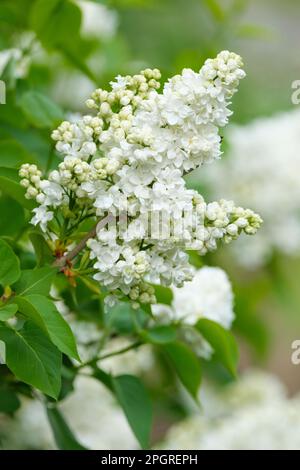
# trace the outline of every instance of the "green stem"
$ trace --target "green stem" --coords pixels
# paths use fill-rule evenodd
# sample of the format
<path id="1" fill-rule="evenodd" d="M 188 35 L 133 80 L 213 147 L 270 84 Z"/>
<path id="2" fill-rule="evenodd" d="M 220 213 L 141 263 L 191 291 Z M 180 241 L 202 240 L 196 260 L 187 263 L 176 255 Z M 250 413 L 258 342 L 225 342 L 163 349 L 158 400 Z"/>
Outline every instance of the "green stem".
<path id="1" fill-rule="evenodd" d="M 73 230 L 77 229 L 80 224 L 85 220 L 89 218 L 94 216 L 94 212 L 93 214 L 87 214 L 79 219 L 76 223 L 69 228 L 66 235 L 70 235 L 71 234 Z"/>
<path id="2" fill-rule="evenodd" d="M 136 349 L 143 344 L 141 341 L 135 341 L 137 342 L 133 343 L 130 345 L 121 349 L 107 354 L 100 357 L 99 357 L 98 361 L 103 360 L 107 358 L 122 354 L 126 352 L 131 350 Z"/>
<path id="3" fill-rule="evenodd" d="M 111 352 L 96 358 L 94 358 L 82 364 L 77 369 L 81 369 L 88 366 L 92 366 L 97 364 L 97 362 L 105 359 L 119 355 L 131 350 L 136 349 L 143 344 L 141 341 L 137 341 L 124 348 Z"/>
<path id="4" fill-rule="evenodd" d="M 92 267 L 87 269 L 81 270 L 79 270 L 79 274 L 82 275 L 92 274 L 92 273 L 96 272 L 96 269 Z"/>
<path id="5" fill-rule="evenodd" d="M 95 225 L 85 236 L 78 244 L 76 247 L 64 256 L 60 258 L 57 259 L 53 264 L 53 266 L 61 269 L 65 266 L 67 262 L 77 257 L 80 252 L 84 249 L 86 245 L 88 240 L 91 238 L 95 238 L 98 229 L 99 230 L 105 227 L 108 222 L 109 222 L 111 215 L 108 215 L 96 223 Z"/>
<path id="6" fill-rule="evenodd" d="M 45 170 L 47 174 L 50 171 L 54 156 L 55 147 L 55 143 L 54 143 L 50 145 L 50 147 L 47 160 L 46 168 Z"/>

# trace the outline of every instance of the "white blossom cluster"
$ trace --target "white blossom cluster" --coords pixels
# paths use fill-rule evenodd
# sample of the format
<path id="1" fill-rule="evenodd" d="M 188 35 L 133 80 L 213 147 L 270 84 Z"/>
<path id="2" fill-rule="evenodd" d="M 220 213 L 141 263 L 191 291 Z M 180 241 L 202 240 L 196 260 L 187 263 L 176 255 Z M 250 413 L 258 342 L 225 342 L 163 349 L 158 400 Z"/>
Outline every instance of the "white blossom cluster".
<path id="1" fill-rule="evenodd" d="M 105 5 L 85 0 L 77 0 L 79 6 L 81 10 L 82 15 L 81 26 L 81 31 L 83 36 L 107 39 L 111 38 L 116 32 L 118 24 L 118 17 L 117 12 L 109 8 Z"/>
<path id="2" fill-rule="evenodd" d="M 33 44 L 34 34 L 31 32 L 22 32 L 22 33 L 13 37 L 12 40 L 11 47 L 0 51 L 0 77 L 9 66 L 9 74 L 11 78 L 16 79 L 23 78 L 27 76 L 33 57 L 31 57 L 39 52 L 39 44 L 35 43 Z"/>
<path id="3" fill-rule="evenodd" d="M 132 343 L 123 337 L 111 338 L 107 343 L 105 340 L 103 330 L 97 328 L 94 323 L 77 319 L 75 314 L 70 311 L 64 302 L 61 300 L 55 302 L 56 307 L 68 322 L 74 334 L 80 358 L 83 362 L 87 362 L 95 357 L 99 355 L 99 344 L 103 343 L 101 350 L 101 355 L 106 356 L 117 351 L 125 349 Z M 114 355 L 111 357 L 107 357 L 103 360 L 99 361 L 99 367 L 104 370 L 114 375 L 124 374 L 124 371 L 129 374 L 138 375 L 149 372 L 154 366 L 155 362 L 154 356 L 149 345 L 145 345 L 136 349 L 130 350 L 120 355 Z"/>
<path id="4" fill-rule="evenodd" d="M 54 449 L 55 446 L 50 427 L 47 421 L 46 412 L 41 402 L 37 400 L 24 399 L 21 406 L 17 412 L 12 416 L 0 413 L 0 450 L 27 450 L 50 449 Z"/>
<path id="5" fill-rule="evenodd" d="M 89 370 L 87 366 L 82 373 L 86 374 L 76 378 L 73 392 L 58 405 L 60 410 L 79 442 L 88 448 L 96 450 L 103 449 L 111 450 L 118 449 L 134 449 L 138 447 L 137 442 L 130 429 L 123 412 L 110 392 L 99 382 L 95 378 L 88 377 Z M 0 413 L 0 449 L 9 449 L 13 450 L 24 449 L 28 450 L 51 449 L 57 448 L 44 406 L 39 400 L 22 398 L 20 408 L 12 417 Z M 155 363 L 151 349 L 147 344 L 137 350 L 131 350 L 120 355 L 109 357 L 99 363 L 102 369 L 114 375 L 127 373 L 138 375 L 151 373 Z M 74 316 L 61 300 L 55 304 L 59 310 L 67 319 L 75 335 L 81 358 L 85 361 L 91 359 L 92 346 L 95 341 L 99 345 L 102 333 L 96 330 L 94 325 L 88 322 L 75 320 Z M 123 337 L 110 340 L 108 346 L 104 348 L 102 354 L 105 355 L 124 348 L 129 344 Z M 155 378 L 157 375 L 157 370 L 155 370 Z"/>
<path id="6" fill-rule="evenodd" d="M 100 46 L 89 54 L 87 62 L 89 67 L 93 72 L 95 76 L 101 76 L 106 74 L 110 55 L 106 58 L 107 53 L 105 43 L 112 41 L 113 45 L 118 32 L 118 27 L 119 23 L 118 12 L 107 5 L 91 0 L 75 0 L 81 11 L 81 33 L 82 37 L 92 41 Z M 51 87 L 51 95 L 55 101 L 59 102 L 64 108 L 76 110 L 82 109 L 82 106 L 87 97 L 91 94 L 94 88 L 94 84 L 89 77 L 83 74 L 79 74 L 77 70 L 67 69 L 61 67 L 58 76 L 55 76 Z M 109 54 L 111 49 L 108 45 Z M 49 57 L 47 59 L 49 63 Z"/>
<path id="7" fill-rule="evenodd" d="M 193 327 L 199 319 L 204 318 L 211 320 L 221 325 L 226 329 L 230 329 L 232 323 L 234 319 L 233 302 L 233 294 L 230 282 L 226 274 L 222 269 L 214 267 L 204 267 L 196 271 L 192 281 L 185 283 L 183 287 L 179 288 L 173 287 L 173 300 L 171 306 L 160 304 L 152 305 L 152 311 L 154 316 L 158 321 L 166 323 L 178 322 L 182 325 L 180 330 L 184 340 L 188 342 L 198 355 L 202 357 L 209 358 L 213 350 L 209 344 L 204 339 Z"/>
<path id="8" fill-rule="evenodd" d="M 224 391 L 217 394 L 211 411 L 204 405 L 207 415 L 196 414 L 170 429 L 161 448 L 166 449 L 233 450 L 300 450 L 300 397 L 296 396 L 292 399 L 288 399 L 284 388 L 276 378 L 262 372 L 248 372 L 240 381 L 226 387 Z"/>
<path id="9" fill-rule="evenodd" d="M 52 134 L 57 150 L 65 157 L 56 170 L 51 172 L 48 179 L 42 180 L 38 169 L 27 164 L 20 169 L 21 184 L 27 188 L 26 197 L 35 199 L 39 205 L 34 210 L 33 224 L 38 225 L 51 237 L 55 231 L 55 216 L 58 209 L 68 218 L 95 217 L 100 220 L 109 215 L 115 217 L 115 224 L 99 229 L 96 238 L 89 240 L 88 244 L 96 271 L 95 278 L 111 293 L 126 295 L 136 304 L 155 302 L 154 292 L 148 282 L 179 286 L 193 277 L 185 249 L 197 250 L 202 255 L 217 248 L 217 241 L 230 242 L 242 233 L 255 234 L 261 223 L 261 218 L 251 210 L 235 206 L 232 201 L 206 202 L 197 192 L 186 188 L 184 177 L 186 173 L 221 156 L 219 128 L 225 125 L 231 112 L 228 108 L 231 98 L 244 75 L 240 56 L 223 50 L 215 59 L 208 59 L 198 74 L 187 68 L 164 84 L 163 92 L 158 94 L 160 71 L 147 69 L 134 76 L 117 77 L 111 84 L 111 91 L 97 89 L 86 102 L 94 115 L 84 117 L 75 123 L 64 122 Z M 158 234 L 153 231 L 153 222 L 158 214 L 155 227 Z M 126 214 L 126 225 L 123 224 L 121 214 Z"/>
<path id="10" fill-rule="evenodd" d="M 76 381 L 75 391 L 64 400 L 61 406 L 61 410 L 63 414 L 68 420 L 81 443 L 90 449 L 134 449 L 138 447 L 138 444 L 130 429 L 123 412 L 113 396 L 103 385 L 92 378 L 86 377 L 78 377 Z"/>
<path id="11" fill-rule="evenodd" d="M 17 48 L 10 48 L 0 52 L 0 77 L 10 62 L 14 63 L 14 68 L 15 78 L 23 78 L 27 73 L 28 68 L 29 64 L 29 59 L 24 58 L 22 50 Z"/>
<path id="12" fill-rule="evenodd" d="M 208 181 L 213 196 L 218 198 L 221 193 L 224 197 L 237 198 L 243 205 L 245 201 L 261 214 L 264 220 L 264 224 L 260 233 L 246 244 L 246 240 L 242 237 L 232 248 L 238 262 L 247 267 L 252 268 L 258 267 L 268 261 L 274 249 L 285 254 L 300 253 L 300 187 L 299 183 L 300 159 L 300 111 L 296 109 L 270 118 L 260 118 L 245 126 L 234 126 L 228 129 L 227 136 L 229 149 L 227 158 L 223 159 L 214 171 L 209 167 L 200 175 Z"/>
<path id="13" fill-rule="evenodd" d="M 89 449 L 99 450 L 104 449 L 110 450 L 119 449 L 134 449 L 138 447 L 137 442 L 130 429 L 123 412 L 112 395 L 102 384 L 92 377 L 88 377 L 89 370 L 85 367 L 83 376 L 77 376 L 74 386 L 74 391 L 59 403 L 59 409 L 78 440 Z M 0 414 L 0 449 L 57 449 L 53 436 L 47 417 L 45 407 L 39 400 L 23 398 L 19 409 L 13 417 Z M 131 350 L 119 356 L 113 356 L 101 361 L 101 368 L 109 373 L 116 375 L 123 373 L 138 374 L 149 373 L 154 367 L 155 361 L 150 347 L 145 345 L 137 350 Z M 95 331 L 95 327 L 89 328 L 90 323 L 74 321 L 70 322 L 79 343 L 81 357 L 85 357 L 89 354 L 90 344 L 95 338 L 99 340 L 99 336 Z M 109 342 L 109 348 L 103 349 L 103 355 L 121 349 L 129 345 L 122 337 Z M 61 310 L 66 308 L 61 304 Z M 155 369 L 155 378 L 158 371 Z"/>
<path id="14" fill-rule="evenodd" d="M 122 411 L 109 391 L 99 382 L 92 378 L 81 376 L 76 379 L 74 391 L 64 400 L 60 403 L 59 408 L 79 442 L 88 448 L 96 450 L 105 449 L 111 450 L 118 449 L 133 449 L 139 447 L 133 435 Z M 45 407 L 40 401 L 36 400 L 23 399 L 21 408 L 16 413 L 14 417 L 5 416 L 0 414 L 0 448 L 16 450 L 23 449 L 28 450 L 32 449 L 37 450 L 57 449 L 50 426 L 48 422 Z"/>

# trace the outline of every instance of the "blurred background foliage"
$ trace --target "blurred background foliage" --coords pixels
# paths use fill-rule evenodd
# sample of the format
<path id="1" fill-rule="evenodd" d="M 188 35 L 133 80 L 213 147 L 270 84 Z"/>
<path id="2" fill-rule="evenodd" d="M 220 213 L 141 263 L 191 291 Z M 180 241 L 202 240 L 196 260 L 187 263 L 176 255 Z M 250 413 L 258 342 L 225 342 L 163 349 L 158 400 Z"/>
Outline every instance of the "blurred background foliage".
<path id="1" fill-rule="evenodd" d="M 5 186 L 6 174 L 15 175 L 20 164 L 28 161 L 37 162 L 45 171 L 53 167 L 57 159 L 50 137 L 51 130 L 69 113 L 84 112 L 84 102 L 95 87 L 106 86 L 115 75 L 135 72 L 146 67 L 157 67 L 161 69 L 164 80 L 187 67 L 198 70 L 206 58 L 214 55 L 222 49 L 230 49 L 242 55 L 247 75 L 234 99 L 233 122 L 246 123 L 259 116 L 270 116 L 280 111 L 291 109 L 291 82 L 299 78 L 300 58 L 295 52 L 299 31 L 298 23 L 299 5 L 297 0 L 223 0 L 0 0 L 0 74 L 7 87 L 6 106 L 0 106 L 0 179 L 2 191 L 0 202 L 1 219 L 0 224 L 1 235 L 7 237 L 19 233 L 13 241 L 17 243 L 28 223 L 28 215 L 15 199 L 11 198 L 13 189 Z M 251 273 L 238 267 L 225 248 L 219 255 L 210 255 L 204 260 L 191 253 L 195 266 L 204 263 L 221 266 L 226 269 L 233 283 L 236 299 L 236 331 L 241 339 L 241 369 L 258 362 L 274 371 L 288 384 L 291 392 L 300 389 L 300 375 L 290 361 L 291 343 L 300 333 L 299 288 L 300 261 L 296 258 L 288 258 L 275 253 L 269 264 Z M 223 372 L 210 365 L 208 372 L 221 380 L 227 379 Z M 79 308 L 83 316 L 89 316 L 92 302 L 87 302 Z M 33 262 L 29 254 L 22 256 L 23 267 L 31 267 Z M 192 180 L 191 184 L 201 185 L 201 181 Z M 222 146 L 226 156 L 226 140 Z M 15 218 L 10 216 L 13 207 Z"/>

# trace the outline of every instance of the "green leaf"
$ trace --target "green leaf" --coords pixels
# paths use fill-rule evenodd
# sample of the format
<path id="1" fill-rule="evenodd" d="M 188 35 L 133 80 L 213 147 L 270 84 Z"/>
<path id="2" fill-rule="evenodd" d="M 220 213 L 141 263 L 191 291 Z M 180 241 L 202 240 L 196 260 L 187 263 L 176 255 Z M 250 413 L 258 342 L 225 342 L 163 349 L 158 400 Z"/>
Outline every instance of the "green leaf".
<path id="1" fill-rule="evenodd" d="M 10 285 L 17 281 L 20 276 L 20 265 L 19 260 L 12 249 L 5 241 L 0 239 L 0 284 L 3 286 Z"/>
<path id="2" fill-rule="evenodd" d="M 20 108 L 13 103 L 13 99 L 10 100 L 10 97 L 7 98 L 11 102 L 7 102 L 5 106 L 0 106 L 0 122 L 3 123 L 7 124 L 13 128 L 16 129 L 25 129 L 27 126 L 26 120 Z"/>
<path id="3" fill-rule="evenodd" d="M 153 285 L 153 286 L 155 290 L 155 294 L 157 301 L 157 303 L 171 305 L 173 300 L 173 293 L 171 289 L 167 287 L 159 285 Z"/>
<path id="4" fill-rule="evenodd" d="M 47 406 L 47 414 L 49 422 L 51 426 L 55 441 L 57 445 L 60 450 L 88 450 L 78 442 L 73 433 L 69 427 L 60 411 L 55 407 L 51 407 Z"/>
<path id="5" fill-rule="evenodd" d="M 47 0 L 47 3 L 43 0 L 35 0 L 32 4 L 32 8 L 30 12 L 30 26 L 37 34 L 42 35 L 47 24 L 51 18 L 51 16 L 55 14 L 55 12 L 60 6 L 64 0 Z"/>
<path id="6" fill-rule="evenodd" d="M 219 362 L 223 364 L 226 369 L 235 377 L 237 372 L 238 356 L 238 348 L 235 340 L 231 332 L 225 329 L 217 323 L 207 319 L 203 318 L 198 321 L 195 327 L 203 336 L 210 344 L 214 350 L 215 357 Z"/>
<path id="7" fill-rule="evenodd" d="M 239 290 L 235 296 L 235 310 L 236 318 L 234 322 L 234 332 L 245 339 L 251 348 L 252 347 L 254 354 L 261 360 L 267 356 L 269 350 L 271 333 L 265 320 L 259 313 L 258 304 L 262 294 L 258 294 L 258 286 L 255 286 L 255 292 L 247 288 L 245 292 L 239 285 Z M 298 314 L 298 304 L 297 302 L 297 316 Z M 290 295 L 290 284 L 289 286 L 289 297 Z"/>
<path id="8" fill-rule="evenodd" d="M 35 323 L 47 334 L 48 334 L 51 340 L 61 352 L 79 361 L 80 361 L 74 336 L 72 331 L 69 325 L 57 310 L 53 302 L 48 298 L 38 294 L 34 294 L 23 297 L 16 297 L 15 301 L 19 307 L 19 311 L 29 319 Z"/>
<path id="9" fill-rule="evenodd" d="M 208 9 L 209 9 L 215 20 L 215 21 L 219 22 L 223 22 L 225 18 L 225 12 L 222 8 L 219 1 L 217 0 L 205 0 L 205 3 Z"/>
<path id="10" fill-rule="evenodd" d="M 274 35 L 272 30 L 267 28 L 264 26 L 253 24 L 243 24 L 238 27 L 237 31 L 237 35 L 243 38 L 270 40 L 270 39 L 274 38 Z"/>
<path id="11" fill-rule="evenodd" d="M 0 389 L 0 413 L 12 414 L 16 411 L 17 411 L 20 406 L 20 401 L 17 396 L 12 390 L 4 389 Z"/>
<path id="12" fill-rule="evenodd" d="M 25 192 L 24 188 L 20 184 L 20 179 L 18 175 L 18 170 L 11 168 L 0 167 L 0 190 L 5 194 L 16 200 L 18 202 L 25 208 L 31 210 L 33 209 L 35 205 L 32 200 L 25 199 Z"/>
<path id="13" fill-rule="evenodd" d="M 113 378 L 113 384 L 116 396 L 123 410 L 131 428 L 142 448 L 148 448 L 149 446 L 150 436 L 152 424 L 152 404 L 148 393 L 144 386 L 137 377 L 129 375 L 121 375 Z"/>
<path id="14" fill-rule="evenodd" d="M 74 365 L 70 361 L 67 367 L 65 364 L 67 361 L 65 356 L 64 361 L 62 367 L 62 383 L 60 393 L 57 401 L 61 401 L 65 399 L 70 393 L 74 392 L 74 382 L 76 378 L 77 372 L 76 368 L 72 366 Z"/>
<path id="15" fill-rule="evenodd" d="M 25 219 L 24 212 L 23 208 L 18 202 L 11 198 L 3 195 L 0 199 L 0 212 L 1 216 L 0 221 L 0 236 L 12 236 L 18 234 L 23 227 L 25 223 Z"/>
<path id="16" fill-rule="evenodd" d="M 31 294 L 38 294 L 46 296 L 48 295 L 51 287 L 52 282 L 56 273 L 56 269 L 49 267 L 43 267 L 32 270 L 26 270 L 22 271 L 19 281 L 15 284 L 14 288 L 18 296 L 23 296 Z"/>
<path id="17" fill-rule="evenodd" d="M 15 168 L 19 168 L 22 163 L 34 163 L 35 160 L 27 151 L 21 144 L 16 141 L 11 139 L 7 139 L 0 142 L 0 166 L 3 167 Z"/>
<path id="18" fill-rule="evenodd" d="M 101 291 L 100 285 L 99 282 L 87 276 L 82 275 L 81 277 L 80 275 L 80 279 L 85 286 L 93 293 L 97 295 L 98 297 L 102 297 L 103 295 Z"/>
<path id="19" fill-rule="evenodd" d="M 78 6 L 68 0 L 46 0 L 36 0 L 33 5 L 30 15 L 30 25 L 46 48 L 55 48 L 60 45 L 63 45 L 65 39 L 68 42 L 73 39 L 77 39 L 80 30 L 81 22 L 81 12 Z M 69 34 L 71 37 L 67 38 Z"/>
<path id="20" fill-rule="evenodd" d="M 40 390 L 53 398 L 57 398 L 61 385 L 61 354 L 42 331 L 33 322 L 27 321 L 21 330 L 16 330 L 10 327 L 4 325 L 0 325 L 0 339 L 5 343 L 6 349 L 6 364 L 18 379 Z"/>
<path id="21" fill-rule="evenodd" d="M 93 369 L 93 377 L 100 381 L 101 382 L 113 393 L 114 393 L 113 380 L 112 376 L 106 372 L 96 366 Z"/>
<path id="22" fill-rule="evenodd" d="M 10 304 L 6 305 L 2 306 L 4 307 L 0 307 L 0 321 L 6 321 L 15 315 L 18 310 L 18 306 L 15 304 Z"/>
<path id="23" fill-rule="evenodd" d="M 163 344 L 172 342 L 176 340 L 176 329 L 174 326 L 160 325 L 152 328 L 148 330 L 143 331 L 141 334 L 142 337 L 145 341 L 156 344 Z"/>
<path id="24" fill-rule="evenodd" d="M 148 315 L 146 316 L 150 316 L 151 318 L 152 314 L 151 305 L 149 304 L 141 304 L 140 309 Z"/>
<path id="25" fill-rule="evenodd" d="M 118 302 L 115 306 L 109 309 L 105 317 L 106 325 L 110 328 L 122 334 L 127 334 L 136 331 L 137 326 L 142 327 L 144 321 L 147 315 L 140 309 L 136 310 L 132 308 L 131 304 L 128 302 Z"/>
<path id="26" fill-rule="evenodd" d="M 84 74 L 93 82 L 97 85 L 97 79 L 93 72 L 92 71 L 84 61 L 78 53 L 78 45 L 80 46 L 81 45 L 77 42 L 81 43 L 79 41 L 69 44 L 65 44 L 61 46 L 63 52 L 65 56 L 73 66 L 74 66 Z"/>
<path id="27" fill-rule="evenodd" d="M 86 75 L 93 81 L 95 81 L 95 77 L 86 63 L 85 59 L 90 51 L 90 47 L 87 41 L 81 37 L 81 10 L 74 2 L 67 0 L 48 0 L 45 5 L 45 0 L 36 0 L 31 10 L 30 19 L 31 26 L 46 49 L 52 50 L 56 49 L 65 56 L 68 61 L 79 70 Z"/>
<path id="28" fill-rule="evenodd" d="M 51 128 L 55 127 L 58 123 L 64 119 L 63 111 L 53 102 L 49 98 L 42 94 L 38 92 L 34 91 L 29 91 L 23 94 L 19 104 L 24 113 L 31 124 L 39 128 Z"/>
<path id="29" fill-rule="evenodd" d="M 175 369 L 180 380 L 185 387 L 193 398 L 197 399 L 197 395 L 201 381 L 201 368 L 199 360 L 192 350 L 187 347 L 184 343 L 177 341 L 176 342 L 164 345 L 163 349 L 166 353 L 168 357 Z"/>
<path id="30" fill-rule="evenodd" d="M 46 263 L 52 264 L 50 263 L 53 262 L 53 255 L 44 237 L 41 233 L 37 232 L 31 232 L 29 235 L 30 240 L 34 248 L 37 259 L 37 265 L 38 267 Z"/>

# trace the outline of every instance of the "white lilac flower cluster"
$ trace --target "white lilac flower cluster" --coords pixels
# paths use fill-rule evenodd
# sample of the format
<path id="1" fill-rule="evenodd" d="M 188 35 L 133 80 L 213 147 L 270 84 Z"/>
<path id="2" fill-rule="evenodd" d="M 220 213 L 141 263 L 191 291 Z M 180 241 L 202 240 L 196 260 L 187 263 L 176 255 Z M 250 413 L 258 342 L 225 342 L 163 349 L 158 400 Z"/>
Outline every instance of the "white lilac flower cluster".
<path id="1" fill-rule="evenodd" d="M 195 272 L 192 282 L 186 282 L 183 287 L 179 288 L 173 287 L 173 300 L 171 306 L 160 304 L 152 305 L 152 312 L 156 320 L 164 323 L 179 322 L 181 325 L 180 331 L 184 340 L 188 342 L 198 356 L 209 358 L 213 351 L 211 347 L 197 331 L 193 327 L 199 319 L 204 318 L 211 320 L 221 325 L 226 329 L 230 329 L 234 319 L 233 302 L 233 294 L 230 282 L 226 274 L 222 269 L 214 267 L 204 267 Z"/>
<path id="2" fill-rule="evenodd" d="M 59 409 L 80 443 L 92 450 L 136 449 L 138 445 L 130 429 L 123 412 L 110 393 L 101 383 L 90 377 L 81 376 L 76 379 L 74 392 L 59 404 Z M 24 450 L 52 450 L 57 448 L 52 433 L 43 404 L 38 400 L 23 399 L 21 407 L 13 417 L 0 414 L 0 449 Z"/>
<path id="3" fill-rule="evenodd" d="M 0 414 L 0 450 L 25 450 L 52 449 L 56 448 L 54 442 L 49 424 L 47 421 L 46 411 L 40 401 L 27 399 L 24 398 L 20 408 L 14 415 Z"/>
<path id="4" fill-rule="evenodd" d="M 95 76 L 101 76 L 106 74 L 108 63 L 106 56 L 107 53 L 105 45 L 103 48 L 103 43 L 112 41 L 113 43 L 118 33 L 119 20 L 117 11 L 101 3 L 90 0 L 75 0 L 81 11 L 81 34 L 83 38 L 90 40 L 99 45 L 88 57 L 88 64 Z M 51 86 L 51 95 L 55 101 L 59 102 L 64 108 L 68 109 L 77 110 L 82 109 L 82 105 L 86 99 L 93 91 L 94 85 L 90 78 L 83 74 L 78 74 L 76 70 L 61 67 L 59 75 L 55 77 Z M 49 63 L 49 57 L 47 59 Z"/>
<path id="5" fill-rule="evenodd" d="M 122 411 L 109 391 L 99 382 L 93 378 L 87 376 L 90 372 L 88 366 L 82 371 L 85 375 L 77 376 L 74 386 L 74 391 L 59 403 L 59 409 L 77 438 L 81 443 L 89 449 L 105 449 L 109 450 L 120 449 L 136 449 L 138 445 Z M 5 415 L 0 413 L 0 449 L 23 450 L 56 449 L 57 447 L 48 421 L 45 407 L 38 399 L 21 398 L 21 408 L 12 416 Z M 157 368 L 154 369 L 155 362 L 150 345 L 144 345 L 137 350 L 131 350 L 121 355 L 109 357 L 101 361 L 101 368 L 109 373 L 116 375 L 126 372 L 137 375 L 147 374 L 154 370 L 157 378 Z M 86 361 L 94 357 L 93 344 L 99 345 L 103 333 L 95 329 L 95 325 L 84 321 L 78 321 L 61 299 L 55 303 L 62 315 L 66 317 L 76 337 L 76 340 L 81 358 Z M 105 355 L 128 346 L 128 342 L 123 338 L 117 338 L 110 341 L 108 347 L 103 348 L 103 354 Z M 53 290 L 52 295 L 57 297 L 57 292 Z"/>
<path id="6" fill-rule="evenodd" d="M 79 320 L 76 316 L 68 307 L 62 299 L 55 300 L 56 307 L 60 313 L 68 322 L 75 336 L 79 354 L 82 362 L 87 362 L 99 355 L 99 343 L 104 345 L 101 349 L 101 355 L 108 355 L 116 351 L 125 349 L 132 343 L 123 337 L 111 338 L 106 344 L 103 332 L 104 331 L 96 327 L 94 323 L 88 322 L 83 320 Z M 139 375 L 150 371 L 154 366 L 155 360 L 149 345 L 143 345 L 143 347 L 127 351 L 121 355 L 114 355 L 98 362 L 100 368 L 114 375 L 118 375 L 126 371 L 126 373 Z M 51 288 L 51 297 L 59 298 L 56 288 Z"/>
<path id="7" fill-rule="evenodd" d="M 77 0 L 82 13 L 81 30 L 82 34 L 88 38 L 93 37 L 103 39 L 109 39 L 115 35 L 118 24 L 118 17 L 117 12 L 109 8 L 105 5 L 86 0 Z"/>
<path id="8" fill-rule="evenodd" d="M 225 387 L 225 391 L 216 393 L 211 410 L 204 405 L 206 416 L 196 413 L 191 417 L 170 429 L 164 443 L 159 446 L 163 449 L 236 450 L 300 450 L 300 397 L 296 396 L 292 399 L 288 399 L 283 386 L 277 379 L 263 372 L 251 371 L 245 374 L 240 381 Z"/>
<path id="9" fill-rule="evenodd" d="M 241 57 L 224 50 L 214 59 L 208 59 L 198 74 L 187 68 L 164 84 L 163 92 L 158 94 L 160 71 L 147 69 L 134 76 L 119 76 L 111 84 L 111 91 L 97 89 L 86 102 L 94 115 L 84 117 L 75 123 L 64 122 L 52 134 L 57 150 L 65 157 L 56 170 L 51 172 L 48 179 L 42 179 L 37 167 L 25 165 L 21 169 L 22 185 L 27 188 L 26 197 L 35 198 L 39 205 L 34 210 L 33 224 L 38 225 L 50 236 L 55 236 L 55 215 L 59 209 L 66 218 L 94 217 L 99 220 L 112 215 L 116 223 L 98 230 L 96 237 L 87 243 L 97 271 L 95 277 L 109 292 L 129 296 L 135 305 L 155 302 L 154 289 L 147 283 L 181 286 L 192 278 L 192 270 L 185 250 L 196 250 L 202 255 L 217 248 L 217 241 L 230 242 L 242 233 L 255 234 L 261 223 L 261 218 L 251 210 L 235 206 L 232 201 L 207 202 L 195 191 L 187 189 L 184 178 L 185 174 L 205 163 L 221 157 L 219 128 L 225 125 L 231 112 L 228 108 L 231 98 L 244 74 Z M 122 218 L 126 213 L 126 225 Z"/>
<path id="10" fill-rule="evenodd" d="M 86 448 L 95 450 L 134 449 L 139 446 L 133 435 L 122 411 L 109 391 L 99 382 L 95 379 L 86 375 L 77 376 L 74 386 L 74 391 L 59 403 L 59 409 L 77 438 Z M 14 450 L 25 449 L 57 449 L 43 404 L 36 399 L 22 398 L 21 406 L 14 416 L 8 416 L 0 413 L 0 449 L 10 449 Z M 137 351 L 131 350 L 119 356 L 114 356 L 101 361 L 101 368 L 109 373 L 116 375 L 124 372 L 139 375 L 155 370 L 154 377 L 157 377 L 157 368 L 154 369 L 154 357 L 149 346 L 145 345 Z M 95 328 L 89 328 L 89 322 L 77 322 L 73 319 L 70 323 L 79 341 L 81 357 L 86 358 L 89 353 L 91 343 L 95 338 Z M 119 338 L 109 342 L 110 349 L 104 349 L 105 354 L 126 347 L 126 341 Z M 61 310 L 66 311 L 66 307 L 60 302 Z M 88 374 L 89 370 L 85 367 L 84 374 Z"/>
<path id="11" fill-rule="evenodd" d="M 249 268 L 259 267 L 269 260 L 274 249 L 285 254 L 300 253 L 300 187 L 299 183 L 300 159 L 300 110 L 294 110 L 268 118 L 260 118 L 245 126 L 234 126 L 229 128 L 226 136 L 228 141 L 228 157 L 222 160 L 214 172 L 211 168 L 207 168 L 200 176 L 208 182 L 213 197 L 217 197 L 221 194 L 226 197 L 237 198 L 243 205 L 245 201 L 261 214 L 264 220 L 264 225 L 258 236 L 249 241 L 246 247 L 246 240 L 242 237 L 232 248 L 232 252 L 240 264 Z"/>
<path id="12" fill-rule="evenodd" d="M 0 55 L 0 76 L 9 68 L 9 74 L 11 78 L 16 79 L 23 78 L 27 76 L 32 60 L 32 56 L 39 53 L 39 44 L 33 44 L 34 34 L 31 32 L 22 32 L 22 33 L 12 38 L 11 48 L 1 50 Z"/>
<path id="13" fill-rule="evenodd" d="M 23 78 L 27 74 L 27 70 L 29 65 L 29 59 L 24 59 L 22 49 L 12 48 L 11 49 L 7 49 L 0 52 L 0 77 L 8 65 L 12 62 L 14 67 L 15 78 Z"/>

